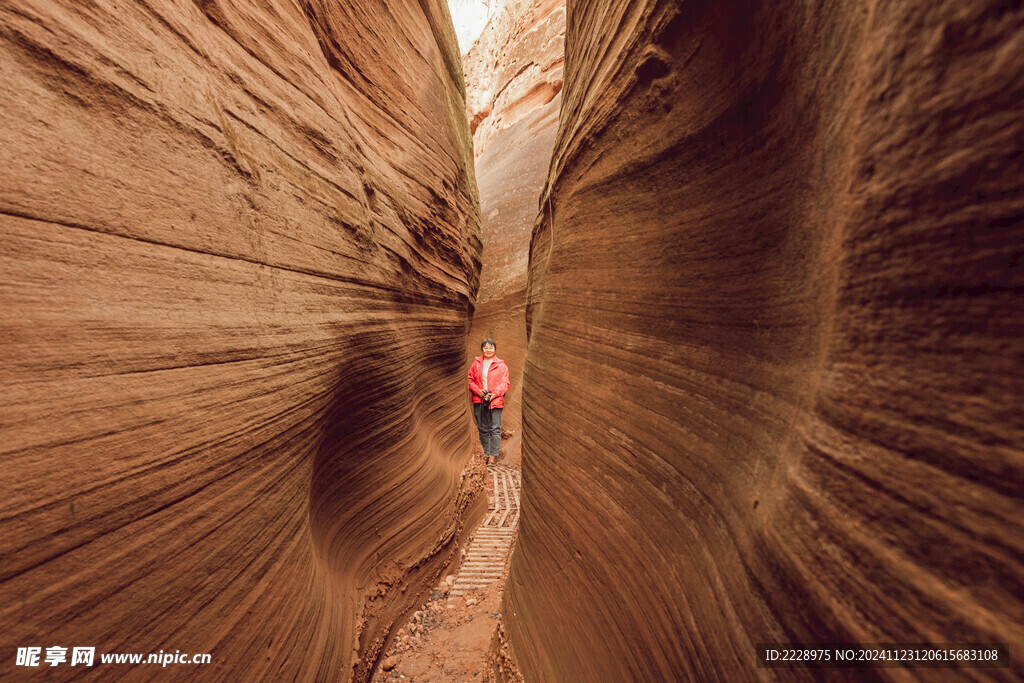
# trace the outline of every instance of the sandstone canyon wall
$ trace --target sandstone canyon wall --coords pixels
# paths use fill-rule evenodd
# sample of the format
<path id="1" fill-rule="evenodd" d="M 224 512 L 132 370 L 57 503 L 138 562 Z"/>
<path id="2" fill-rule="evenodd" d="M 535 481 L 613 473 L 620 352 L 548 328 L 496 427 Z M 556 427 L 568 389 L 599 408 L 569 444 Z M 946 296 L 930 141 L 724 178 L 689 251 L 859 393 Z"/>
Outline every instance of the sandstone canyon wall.
<path id="1" fill-rule="evenodd" d="M 0 5 L 0 191 L 3 430 L 0 518 L 2 670 L 11 673 L 16 646 L 95 646 L 98 652 L 210 652 L 213 664 L 178 674 L 237 680 L 332 680 L 366 676 L 386 628 L 436 577 L 452 554 L 465 515 L 481 513 L 468 463 L 463 358 L 479 267 L 479 222 L 458 52 L 444 3 L 209 0 L 197 3 L 23 0 Z M 57 677 L 82 671 L 63 665 Z"/>
<path id="2" fill-rule="evenodd" d="M 526 348 L 525 314 L 529 242 L 538 209 L 538 201 L 547 173 L 558 122 L 564 46 L 565 18 L 564 0 L 518 0 L 507 3 L 492 19 L 463 61 L 466 81 L 467 111 L 473 136 L 482 223 L 483 255 L 480 288 L 469 338 L 466 363 L 479 354 L 482 338 L 495 338 L 499 355 L 509 364 L 511 385 L 502 415 L 502 427 L 513 435 L 502 443 L 502 458 L 518 465 L 521 439 L 522 381 Z"/>
<path id="3" fill-rule="evenodd" d="M 523 422 L 523 512 L 503 610 L 504 627 L 526 680 L 738 680 L 774 674 L 755 670 L 755 642 L 1009 642 L 1012 654 L 1024 648 L 1024 413 L 1019 409 L 1024 363 L 1021 329 L 1024 97 L 1024 16 L 1019 3 L 974 1 L 807 3 L 568 0 L 563 110 L 540 220 L 532 237 Z M 960 676 L 1008 679 L 1021 673 L 1017 670 L 963 670 Z M 788 680 L 811 676 L 806 670 L 782 672 Z M 817 672 L 845 679 L 850 671 Z"/>

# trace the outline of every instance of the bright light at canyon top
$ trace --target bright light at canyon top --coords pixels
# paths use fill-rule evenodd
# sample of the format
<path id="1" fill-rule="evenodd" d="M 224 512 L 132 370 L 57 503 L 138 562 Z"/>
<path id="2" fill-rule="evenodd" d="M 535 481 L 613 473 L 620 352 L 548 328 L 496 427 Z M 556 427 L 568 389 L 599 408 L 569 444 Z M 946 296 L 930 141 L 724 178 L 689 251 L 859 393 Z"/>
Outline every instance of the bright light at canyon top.
<path id="1" fill-rule="evenodd" d="M 483 29 L 491 15 L 499 4 L 501 0 L 448 0 L 448 5 L 457 38 L 461 55 L 467 53 Z"/>

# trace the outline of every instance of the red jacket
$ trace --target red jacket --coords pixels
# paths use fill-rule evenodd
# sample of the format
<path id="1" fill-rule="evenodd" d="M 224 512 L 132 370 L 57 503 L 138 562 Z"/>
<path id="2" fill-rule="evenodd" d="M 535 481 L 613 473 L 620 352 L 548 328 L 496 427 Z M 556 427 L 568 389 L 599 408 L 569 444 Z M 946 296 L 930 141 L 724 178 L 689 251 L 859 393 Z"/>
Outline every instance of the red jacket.
<path id="1" fill-rule="evenodd" d="M 508 368 L 503 360 L 495 356 L 489 368 L 488 375 L 488 388 L 494 396 L 488 407 L 494 409 L 504 407 L 503 397 L 510 385 Z M 468 372 L 468 381 L 473 403 L 484 403 L 478 392 L 482 389 L 482 372 L 483 354 L 476 357 Z"/>

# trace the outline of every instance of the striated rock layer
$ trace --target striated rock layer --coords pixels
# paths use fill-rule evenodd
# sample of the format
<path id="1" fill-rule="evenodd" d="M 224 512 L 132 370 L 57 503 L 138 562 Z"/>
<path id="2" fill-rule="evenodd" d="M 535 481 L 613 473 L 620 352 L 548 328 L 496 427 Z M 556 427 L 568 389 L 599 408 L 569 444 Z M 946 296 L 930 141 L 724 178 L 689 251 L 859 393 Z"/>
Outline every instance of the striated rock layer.
<path id="1" fill-rule="evenodd" d="M 500 11 L 490 21 L 472 47 L 463 58 L 466 86 L 467 113 L 474 142 L 475 156 L 479 158 L 489 149 L 492 141 L 520 121 L 552 101 L 562 88 L 565 30 L 565 2 L 561 0 L 511 0 L 504 3 Z"/>
<path id="2" fill-rule="evenodd" d="M 1024 15 L 1018 3 L 952 1 L 890 3 L 636 2 L 569 0 L 562 115 L 541 217 L 531 241 L 527 363 L 524 380 L 523 511 L 503 612 L 507 635 L 527 680 L 705 680 L 755 676 L 755 642 L 1008 642 L 1013 653 L 1024 647 L 1024 416 L 1019 405 L 1024 359 L 1021 330 L 1024 97 Z M 1022 673 L 1017 669 L 963 670 L 962 676 L 1007 679 Z"/>
<path id="3" fill-rule="evenodd" d="M 558 121 L 564 47 L 565 9 L 563 0 L 519 0 L 508 3 L 491 21 L 464 59 L 468 114 L 474 134 L 474 150 L 482 219 L 483 262 L 479 291 L 467 351 L 467 365 L 480 351 L 480 342 L 489 336 L 497 341 L 499 355 L 509 364 L 511 385 L 502 415 L 502 427 L 513 435 L 502 443 L 502 457 L 518 465 L 521 439 L 522 381 L 526 347 L 525 315 L 529 242 L 538 208 L 539 197 L 547 174 Z"/>
<path id="4" fill-rule="evenodd" d="M 461 391 L 468 318 L 479 270 L 478 215 L 460 64 L 445 4 L 429 0 L 382 3 L 209 1 L 194 3 L 25 1 L 0 6 L 0 228 L 3 409 L 0 601 L 5 671 L 14 666 L 15 646 L 95 646 L 98 652 L 211 652 L 204 676 L 242 680 L 327 680 L 365 677 L 388 627 L 438 575 L 452 554 L 464 515 L 483 511 L 474 500 L 480 477 L 463 472 L 471 452 Z"/>

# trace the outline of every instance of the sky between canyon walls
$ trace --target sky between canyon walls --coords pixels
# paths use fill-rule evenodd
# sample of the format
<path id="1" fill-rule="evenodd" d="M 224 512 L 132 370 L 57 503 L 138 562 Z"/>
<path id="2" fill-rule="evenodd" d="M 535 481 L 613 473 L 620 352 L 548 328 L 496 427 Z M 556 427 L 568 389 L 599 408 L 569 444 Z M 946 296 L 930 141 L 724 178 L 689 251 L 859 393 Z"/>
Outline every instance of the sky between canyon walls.
<path id="1" fill-rule="evenodd" d="M 465 55 L 479 36 L 487 22 L 490 15 L 494 13 L 500 4 L 500 0 L 448 0 L 448 5 L 452 20 L 458 39 L 460 54 Z"/>

